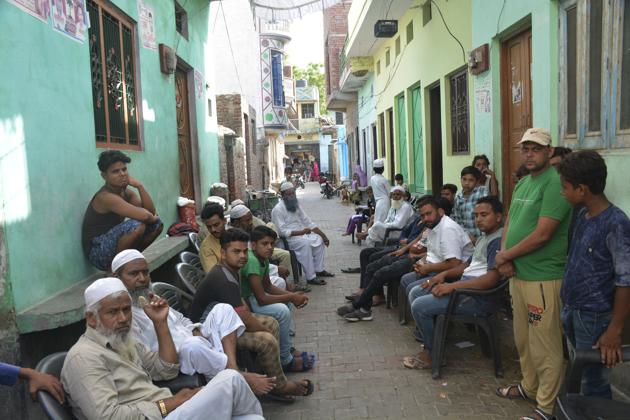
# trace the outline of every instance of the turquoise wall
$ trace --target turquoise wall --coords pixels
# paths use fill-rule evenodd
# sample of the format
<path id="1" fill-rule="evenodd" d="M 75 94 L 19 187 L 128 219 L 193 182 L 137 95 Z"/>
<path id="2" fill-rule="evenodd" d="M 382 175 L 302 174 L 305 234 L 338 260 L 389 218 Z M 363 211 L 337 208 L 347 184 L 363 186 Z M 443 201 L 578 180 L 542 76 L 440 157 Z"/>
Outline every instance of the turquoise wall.
<path id="1" fill-rule="evenodd" d="M 19 312 L 70 286 L 95 270 L 84 259 L 80 244 L 82 218 L 89 200 L 102 183 L 96 164 L 98 154 L 103 150 L 95 146 L 88 42 L 80 43 L 55 32 L 50 24 L 43 23 L 6 2 L 0 2 L 0 52 L 4 65 L 0 67 L 0 177 L 5 239 L 8 250 L 8 286 L 12 287 L 15 311 Z M 143 152 L 129 151 L 131 174 L 141 180 L 153 197 L 159 214 L 167 227 L 176 219 L 175 203 L 179 193 L 178 151 L 175 114 L 174 77 L 160 73 L 158 52 L 138 45 L 140 81 L 144 123 Z M 209 50 L 211 46 L 208 29 L 208 2 L 204 0 L 189 1 L 186 7 L 189 14 L 189 42 L 175 32 L 173 2 L 147 1 L 154 7 L 157 42 L 177 47 L 178 55 L 207 77 L 212 74 Z M 208 117 L 206 96 L 196 100 L 197 127 L 200 157 L 200 177 L 203 197 L 212 182 L 219 179 L 216 121 Z M 137 21 L 137 6 L 134 0 L 114 0 L 114 4 Z"/>
<path id="2" fill-rule="evenodd" d="M 486 43 L 490 44 L 490 69 L 477 76 L 471 76 L 475 91 L 482 89 L 491 89 L 491 113 L 486 113 L 475 110 L 471 113 L 474 117 L 475 154 L 484 153 L 489 157 L 499 179 L 501 179 L 501 118 L 500 85 L 500 57 L 501 41 L 506 39 L 531 25 L 532 33 L 532 110 L 533 126 L 549 129 L 553 134 L 554 142 L 557 142 L 558 124 L 557 118 L 558 40 L 557 32 L 558 22 L 558 6 L 556 0 L 472 0 L 472 47 L 476 48 Z"/>
<path id="3" fill-rule="evenodd" d="M 373 160 L 377 158 L 375 154 L 379 151 L 373 151 L 372 148 L 373 143 L 372 136 L 371 124 L 376 124 L 376 108 L 375 110 L 376 101 L 374 93 L 374 73 L 370 72 L 367 79 L 358 92 L 357 98 L 358 102 L 357 106 L 358 110 L 358 124 L 360 134 L 364 128 L 368 133 L 366 164 L 367 168 L 363 168 L 368 175 L 368 179 L 372 174 L 372 166 Z M 350 173 L 353 173 L 356 162 L 351 162 L 352 169 Z"/>

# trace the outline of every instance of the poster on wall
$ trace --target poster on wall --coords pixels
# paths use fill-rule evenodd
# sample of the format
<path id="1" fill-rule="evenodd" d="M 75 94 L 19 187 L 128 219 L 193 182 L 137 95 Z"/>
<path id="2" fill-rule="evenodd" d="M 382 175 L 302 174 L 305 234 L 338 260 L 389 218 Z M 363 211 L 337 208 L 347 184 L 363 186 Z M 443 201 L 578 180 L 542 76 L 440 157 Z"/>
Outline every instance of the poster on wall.
<path id="1" fill-rule="evenodd" d="M 138 3 L 138 10 L 140 34 L 143 47 L 154 50 L 157 50 L 157 45 L 154 21 L 154 11 L 152 7 L 148 5 L 143 1 L 139 0 Z"/>
<path id="2" fill-rule="evenodd" d="M 203 75 L 199 71 L 195 69 L 194 72 L 195 96 L 199 99 L 203 97 L 204 80 Z"/>
<path id="3" fill-rule="evenodd" d="M 477 113 L 491 113 L 491 86 L 489 77 L 484 79 L 485 80 L 479 81 L 475 84 L 475 109 Z"/>
<path id="4" fill-rule="evenodd" d="M 8 0 L 8 2 L 13 4 L 27 13 L 35 17 L 46 23 L 50 14 L 50 0 Z"/>
<path id="5" fill-rule="evenodd" d="M 53 28 L 59 32 L 71 38 L 80 42 L 84 42 L 88 25 L 88 17 L 85 5 L 85 0 L 52 0 L 52 7 L 51 12 Z"/>

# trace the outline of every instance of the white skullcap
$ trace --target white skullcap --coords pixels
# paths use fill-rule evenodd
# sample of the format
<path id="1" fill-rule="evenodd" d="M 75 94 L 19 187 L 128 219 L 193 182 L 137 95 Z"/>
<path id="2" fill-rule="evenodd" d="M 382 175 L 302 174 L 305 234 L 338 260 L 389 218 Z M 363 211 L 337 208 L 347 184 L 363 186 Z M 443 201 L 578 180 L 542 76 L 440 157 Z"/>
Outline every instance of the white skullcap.
<path id="1" fill-rule="evenodd" d="M 404 193 L 406 192 L 404 188 L 401 186 L 397 185 L 393 187 L 392 187 L 390 191 L 390 193 L 392 193 L 396 191 L 398 191 L 402 193 Z"/>
<path id="2" fill-rule="evenodd" d="M 111 269 L 112 273 L 116 273 L 122 266 L 129 262 L 137 259 L 141 259 L 146 260 L 142 253 L 135 249 L 128 249 L 122 251 L 115 256 L 112 262 Z"/>
<path id="3" fill-rule="evenodd" d="M 294 185 L 290 182 L 283 182 L 280 187 L 280 191 L 283 192 L 294 188 Z"/>
<path id="4" fill-rule="evenodd" d="M 233 207 L 240 204 L 243 205 L 245 205 L 245 203 L 244 201 L 239 199 L 236 199 L 231 202 L 231 206 Z"/>
<path id="5" fill-rule="evenodd" d="M 376 159 L 375 161 L 374 159 L 373 166 L 375 168 L 384 168 L 384 160 L 382 159 Z"/>
<path id="6" fill-rule="evenodd" d="M 92 283 L 84 292 L 85 306 L 88 308 L 105 298 L 113 294 L 120 292 L 128 292 L 124 284 L 120 279 L 112 277 L 108 277 L 99 279 Z"/>
<path id="7" fill-rule="evenodd" d="M 247 207 L 243 204 L 239 204 L 232 207 L 229 214 L 231 220 L 238 219 L 245 216 L 246 215 L 251 212 L 250 211 L 248 207 Z"/>
<path id="8" fill-rule="evenodd" d="M 207 198 L 207 202 L 210 203 L 215 203 L 220 205 L 223 207 L 225 207 L 226 201 L 225 199 L 219 196 L 210 196 Z"/>

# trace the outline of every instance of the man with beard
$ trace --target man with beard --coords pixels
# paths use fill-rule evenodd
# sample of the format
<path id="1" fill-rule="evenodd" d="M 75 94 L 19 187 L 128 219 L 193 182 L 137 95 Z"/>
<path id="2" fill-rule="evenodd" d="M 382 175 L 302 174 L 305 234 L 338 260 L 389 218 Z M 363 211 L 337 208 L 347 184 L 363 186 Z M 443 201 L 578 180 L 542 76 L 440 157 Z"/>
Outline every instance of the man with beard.
<path id="1" fill-rule="evenodd" d="M 328 238 L 304 212 L 299 205 L 294 186 L 290 183 L 284 182 L 281 186 L 282 201 L 275 206 L 272 211 L 272 220 L 282 237 L 286 238 L 290 249 L 294 251 L 299 262 L 303 266 L 307 283 L 319 285 L 325 285 L 326 281 L 320 277 L 335 277 L 324 269 L 325 249 L 329 244 Z"/>
<path id="2" fill-rule="evenodd" d="M 188 375 L 201 372 L 209 380 L 225 369 L 238 369 L 236 361 L 236 340 L 245 330 L 245 326 L 231 306 L 226 304 L 216 304 L 203 323 L 194 323 L 171 307 L 167 317 L 168 326 L 178 354 L 181 372 Z M 147 261 L 141 253 L 135 250 L 127 250 L 117 254 L 112 263 L 112 271 L 116 277 L 122 280 L 132 298 L 133 324 L 133 337 L 152 351 L 159 349 L 159 338 L 152 327 L 151 319 L 142 309 L 142 300 L 147 300 L 150 293 L 150 285 L 151 281 Z M 273 389 L 275 379 L 249 373 L 243 373 L 244 377 L 256 395 L 263 395 Z"/>
<path id="3" fill-rule="evenodd" d="M 281 288 L 288 288 L 292 291 L 311 291 L 305 284 L 294 284 L 290 279 L 294 279 L 291 264 L 291 255 L 289 251 L 278 247 L 274 247 L 274 251 L 270 260 L 277 262 L 277 266 L 274 264 L 270 264 L 270 276 L 274 285 L 278 285 L 274 281 L 273 277 L 280 277 L 287 280 L 286 287 Z M 231 203 L 231 208 L 229 213 L 230 219 L 230 226 L 236 228 L 242 229 L 249 234 L 251 234 L 252 229 L 258 226 L 269 226 L 260 219 L 252 214 L 249 208 L 240 200 L 236 200 Z"/>
<path id="4" fill-rule="evenodd" d="M 159 342 L 157 352 L 150 351 L 130 335 L 132 320 L 132 301 L 124 285 L 119 279 L 110 277 L 97 280 L 84 291 L 86 314 L 86 331 L 68 353 L 65 359 L 61 374 L 61 381 L 68 394 L 73 413 L 79 419 L 94 419 L 159 420 L 163 418 L 171 420 L 200 420 L 208 418 L 208 408 L 212 409 L 214 419 L 226 420 L 236 416 L 249 419 L 262 419 L 262 410 L 259 403 L 241 375 L 233 370 L 225 370 L 213 378 L 206 386 L 194 389 L 183 389 L 173 396 L 168 389 L 155 386 L 151 380 L 170 380 L 177 376 L 179 369 L 178 355 L 167 324 L 169 309 L 166 300 L 151 296 L 143 311 L 150 320 Z"/>
<path id="5" fill-rule="evenodd" d="M 82 244 L 85 255 L 94 266 L 101 270 L 108 270 L 115 254 L 126 249 L 136 249 L 143 250 L 155 240 L 163 229 L 163 225 L 157 214 L 151 197 L 141 182 L 134 178 L 128 173 L 127 164 L 132 161 L 128 156 L 117 150 L 106 150 L 99 155 L 98 167 L 105 183 L 92 198 L 85 212 L 82 228 Z M 137 192 L 132 191 L 129 187 L 133 187 Z"/>
<path id="6" fill-rule="evenodd" d="M 391 189 L 391 200 L 390 207 L 385 221 L 377 221 L 377 219 L 367 232 L 357 234 L 357 238 L 362 240 L 367 238 L 367 242 L 369 246 L 374 246 L 375 242 L 380 242 L 384 240 L 387 229 L 391 228 L 402 229 L 407 223 L 413 214 L 413 208 L 407 201 L 403 200 L 405 193 L 405 189 L 401 186 L 397 185 Z M 392 239 L 396 236 L 392 235 Z"/>
<path id="7" fill-rule="evenodd" d="M 248 249 L 249 235 L 241 229 L 233 228 L 225 232 L 221 237 L 222 255 L 221 262 L 213 268 L 200 285 L 194 297 L 190 310 L 190 318 L 196 322 L 204 319 L 212 305 L 218 303 L 230 304 L 235 310 L 245 325 L 246 330 L 237 340 L 237 347 L 255 352 L 257 364 L 268 377 L 275 378 L 275 387 L 271 394 L 286 397 L 283 401 L 291 401 L 293 396 L 301 396 L 310 395 L 313 390 L 312 382 L 308 380 L 298 381 L 287 381 L 280 362 L 279 339 L 279 324 L 273 317 L 252 313 L 246 303 L 241 296 L 241 282 L 239 270 L 248 263 Z"/>

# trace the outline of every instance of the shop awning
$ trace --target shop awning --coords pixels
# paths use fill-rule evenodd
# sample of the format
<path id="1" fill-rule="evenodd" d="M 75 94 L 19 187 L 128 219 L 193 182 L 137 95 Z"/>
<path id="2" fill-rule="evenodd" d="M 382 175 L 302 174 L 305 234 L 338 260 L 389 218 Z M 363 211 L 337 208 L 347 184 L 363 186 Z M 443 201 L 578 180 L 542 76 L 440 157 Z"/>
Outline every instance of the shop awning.
<path id="1" fill-rule="evenodd" d="M 305 15 L 325 9 L 341 2 L 341 0 L 249 0 L 255 16 L 269 22 L 278 21 L 287 21 L 299 19 Z"/>

